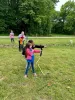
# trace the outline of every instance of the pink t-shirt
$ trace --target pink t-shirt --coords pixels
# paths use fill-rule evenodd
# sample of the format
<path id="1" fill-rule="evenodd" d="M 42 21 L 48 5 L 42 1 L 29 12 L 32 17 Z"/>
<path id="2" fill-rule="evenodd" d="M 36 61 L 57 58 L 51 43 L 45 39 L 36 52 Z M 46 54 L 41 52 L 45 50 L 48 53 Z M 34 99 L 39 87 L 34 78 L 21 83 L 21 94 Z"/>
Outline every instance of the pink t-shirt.
<path id="1" fill-rule="evenodd" d="M 14 38 L 14 33 L 11 32 L 10 34 L 10 38 Z"/>
<path id="2" fill-rule="evenodd" d="M 40 53 L 40 50 L 34 50 L 33 48 L 31 52 L 29 48 L 26 50 L 27 58 L 25 59 L 30 59 L 31 60 L 32 55 L 35 53 Z"/>

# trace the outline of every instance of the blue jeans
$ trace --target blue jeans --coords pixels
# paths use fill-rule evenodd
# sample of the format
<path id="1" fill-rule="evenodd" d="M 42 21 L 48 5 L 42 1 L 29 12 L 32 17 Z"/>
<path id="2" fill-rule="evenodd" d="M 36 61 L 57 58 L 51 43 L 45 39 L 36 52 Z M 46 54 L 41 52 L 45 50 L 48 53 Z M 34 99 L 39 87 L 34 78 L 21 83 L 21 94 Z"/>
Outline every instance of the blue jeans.
<path id="1" fill-rule="evenodd" d="M 35 73 L 34 66 L 34 62 L 27 61 L 26 72 L 25 70 L 25 75 L 27 75 L 29 70 L 31 64 L 32 69 L 32 72 Z"/>

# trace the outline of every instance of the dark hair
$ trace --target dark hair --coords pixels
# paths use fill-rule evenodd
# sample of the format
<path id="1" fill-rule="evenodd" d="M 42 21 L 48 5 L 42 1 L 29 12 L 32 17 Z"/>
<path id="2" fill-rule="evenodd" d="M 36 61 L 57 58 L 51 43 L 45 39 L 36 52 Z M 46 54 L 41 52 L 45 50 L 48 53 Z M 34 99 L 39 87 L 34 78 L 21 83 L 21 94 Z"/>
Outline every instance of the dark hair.
<path id="1" fill-rule="evenodd" d="M 33 43 L 33 40 L 29 40 L 28 43 Z"/>
<path id="2" fill-rule="evenodd" d="M 30 44 L 28 43 L 26 43 L 25 48 L 29 48 L 30 46 Z"/>

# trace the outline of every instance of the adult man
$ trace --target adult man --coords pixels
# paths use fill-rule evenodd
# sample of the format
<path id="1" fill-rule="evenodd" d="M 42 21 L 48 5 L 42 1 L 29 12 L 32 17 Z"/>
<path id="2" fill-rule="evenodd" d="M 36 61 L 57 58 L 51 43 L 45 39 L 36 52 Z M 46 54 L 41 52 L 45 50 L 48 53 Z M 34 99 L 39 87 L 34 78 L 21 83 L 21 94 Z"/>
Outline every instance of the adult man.
<path id="1" fill-rule="evenodd" d="M 22 31 L 21 34 L 18 35 L 19 43 L 19 51 L 21 51 L 22 47 L 21 49 L 20 43 L 20 39 L 23 38 L 23 44 L 24 46 L 25 35 L 24 36 L 24 31 Z"/>

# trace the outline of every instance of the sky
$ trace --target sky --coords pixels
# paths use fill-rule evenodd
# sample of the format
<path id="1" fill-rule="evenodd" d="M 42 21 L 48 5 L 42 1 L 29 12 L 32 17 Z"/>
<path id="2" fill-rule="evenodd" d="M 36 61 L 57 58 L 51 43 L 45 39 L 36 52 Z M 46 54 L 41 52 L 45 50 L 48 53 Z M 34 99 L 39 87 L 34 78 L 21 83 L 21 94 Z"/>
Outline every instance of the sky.
<path id="1" fill-rule="evenodd" d="M 68 1 L 70 0 L 59 0 L 59 1 L 56 6 L 56 11 L 60 11 L 61 6 L 67 2 Z M 75 1 L 75 0 L 74 0 L 74 1 Z"/>

